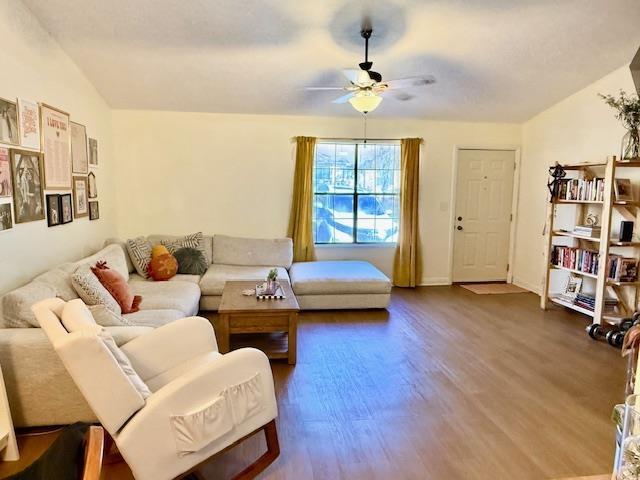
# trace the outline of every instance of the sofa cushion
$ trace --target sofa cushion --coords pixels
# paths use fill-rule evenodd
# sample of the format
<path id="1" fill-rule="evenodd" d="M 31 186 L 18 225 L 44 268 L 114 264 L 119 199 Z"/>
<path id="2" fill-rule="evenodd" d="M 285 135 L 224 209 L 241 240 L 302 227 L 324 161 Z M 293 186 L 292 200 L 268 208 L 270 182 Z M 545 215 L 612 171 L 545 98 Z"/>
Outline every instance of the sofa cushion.
<path id="1" fill-rule="evenodd" d="M 125 321 L 132 325 L 140 327 L 150 327 L 155 328 L 185 317 L 184 313 L 178 310 L 168 309 L 162 310 L 140 310 L 137 312 L 123 315 Z"/>
<path id="2" fill-rule="evenodd" d="M 184 236 L 172 235 L 166 235 L 152 234 L 147 237 L 147 240 L 153 245 L 158 243 L 162 243 L 166 244 L 175 242 L 185 238 Z M 212 261 L 212 236 L 202 235 L 202 250 L 209 265 Z"/>
<path id="3" fill-rule="evenodd" d="M 102 305 L 115 314 L 120 315 L 122 312 L 121 307 L 115 299 L 103 285 L 92 271 L 90 265 L 81 265 L 75 273 L 71 276 L 72 284 L 80 298 L 89 306 Z"/>
<path id="4" fill-rule="evenodd" d="M 304 262 L 294 263 L 289 271 L 293 290 L 296 295 L 347 294 L 380 293 L 391 293 L 391 282 L 384 274 L 370 263 L 362 261 L 317 261 L 315 262 Z"/>
<path id="5" fill-rule="evenodd" d="M 201 276 L 197 275 L 181 274 L 177 274 L 168 280 L 170 282 L 176 281 L 187 282 L 197 284 L 200 282 Z M 129 283 L 134 282 L 148 282 L 153 281 L 144 278 L 136 273 L 130 275 Z"/>
<path id="6" fill-rule="evenodd" d="M 227 265 L 258 266 L 283 267 L 288 269 L 291 265 L 293 257 L 293 251 L 292 240 L 288 238 L 270 239 L 254 239 L 219 235 L 213 236 L 213 263 Z"/>
<path id="7" fill-rule="evenodd" d="M 76 268 L 84 264 L 92 266 L 99 262 L 106 262 L 109 267 L 110 268 L 116 271 L 126 279 L 127 281 L 129 277 L 129 272 L 127 264 L 126 256 L 120 245 L 115 244 L 111 244 L 96 253 L 77 262 L 75 262 Z"/>
<path id="8" fill-rule="evenodd" d="M 77 268 L 76 264 L 72 263 L 65 263 L 54 268 L 36 277 L 33 281 L 46 283 L 54 287 L 56 291 L 56 296 L 66 301 L 69 301 L 78 298 L 78 295 L 72 284 L 71 275 Z"/>
<path id="9" fill-rule="evenodd" d="M 55 298 L 57 293 L 55 288 L 50 284 L 42 282 L 31 282 L 23 286 L 8 293 L 2 297 L 2 312 L 3 328 L 25 328 L 34 327 L 39 328 L 39 323 L 31 309 L 33 305 L 43 300 L 50 298 Z"/>
<path id="10" fill-rule="evenodd" d="M 143 299 L 140 305 L 140 310 L 178 310 L 185 316 L 195 315 L 198 311 L 200 292 L 198 285 L 190 282 L 171 281 L 165 282 L 138 282 L 136 281 L 129 284 L 134 295 L 140 295 Z"/>
<path id="11" fill-rule="evenodd" d="M 213 263 L 209 268 L 200 281 L 200 289 L 203 295 L 221 295 L 226 281 L 260 281 L 265 279 L 272 267 L 264 266 L 254 266 L 226 265 Z M 286 269 L 277 266 L 279 280 L 289 280 L 289 276 Z"/>

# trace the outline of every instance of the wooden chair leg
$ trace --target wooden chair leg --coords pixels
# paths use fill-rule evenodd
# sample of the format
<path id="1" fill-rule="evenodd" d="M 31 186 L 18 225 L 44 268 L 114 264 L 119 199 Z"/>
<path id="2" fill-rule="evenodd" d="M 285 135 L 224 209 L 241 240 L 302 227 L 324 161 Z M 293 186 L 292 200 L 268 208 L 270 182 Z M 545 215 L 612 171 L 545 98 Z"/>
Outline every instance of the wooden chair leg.
<path id="1" fill-rule="evenodd" d="M 280 453 L 279 443 L 275 419 L 274 419 L 263 427 L 265 435 L 267 447 L 267 451 L 258 459 L 233 478 L 233 480 L 249 480 L 254 478 L 276 460 Z"/>
<path id="2" fill-rule="evenodd" d="M 117 463 L 123 461 L 123 458 L 118 450 L 114 440 L 112 436 L 104 429 L 104 449 L 103 464 L 112 464 Z"/>

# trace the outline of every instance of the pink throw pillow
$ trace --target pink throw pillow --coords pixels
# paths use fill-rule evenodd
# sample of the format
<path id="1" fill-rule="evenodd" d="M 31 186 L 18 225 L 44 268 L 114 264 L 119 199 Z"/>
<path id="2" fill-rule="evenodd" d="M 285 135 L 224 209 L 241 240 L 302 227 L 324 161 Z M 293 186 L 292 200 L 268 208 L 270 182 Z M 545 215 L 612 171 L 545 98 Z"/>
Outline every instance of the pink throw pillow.
<path id="1" fill-rule="evenodd" d="M 98 262 L 95 267 L 91 267 L 92 272 L 94 273 L 100 282 L 113 297 L 120 306 L 123 314 L 132 313 L 139 311 L 139 306 L 143 297 L 136 295 L 134 296 L 130 287 L 122 276 L 116 271 L 109 268 L 105 262 Z"/>

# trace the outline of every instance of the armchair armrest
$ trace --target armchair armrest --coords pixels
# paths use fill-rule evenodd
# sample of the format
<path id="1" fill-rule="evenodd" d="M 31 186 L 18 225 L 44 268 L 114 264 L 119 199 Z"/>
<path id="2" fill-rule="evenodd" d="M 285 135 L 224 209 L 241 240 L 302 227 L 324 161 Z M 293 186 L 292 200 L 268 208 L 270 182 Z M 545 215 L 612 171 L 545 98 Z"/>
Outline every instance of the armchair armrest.
<path id="1" fill-rule="evenodd" d="M 277 407 L 271 370 L 268 359 L 263 352 L 250 348 L 244 348 L 224 355 L 179 377 L 152 394 L 147 400 L 147 404 L 134 416 L 115 438 L 118 447 L 136 477 L 142 480 L 172 478 L 266 424 L 277 416 Z M 181 452 L 173 420 L 177 416 L 188 416 L 193 414 L 198 420 L 197 425 L 211 421 L 209 406 L 233 407 L 235 388 L 248 382 L 255 382 L 251 385 L 258 391 L 258 404 L 252 403 L 253 412 L 238 422 L 234 411 L 223 410 L 218 416 L 233 424 L 218 432 L 208 430 L 206 438 L 197 438 L 199 432 L 195 432 L 193 440 L 200 442 L 200 446 L 187 455 Z"/>
<path id="2" fill-rule="evenodd" d="M 209 321 L 201 317 L 187 317 L 162 326 L 149 333 L 140 336 L 128 342 L 120 347 L 125 354 L 140 377 L 145 381 L 193 358 L 218 350 L 214 331 Z"/>

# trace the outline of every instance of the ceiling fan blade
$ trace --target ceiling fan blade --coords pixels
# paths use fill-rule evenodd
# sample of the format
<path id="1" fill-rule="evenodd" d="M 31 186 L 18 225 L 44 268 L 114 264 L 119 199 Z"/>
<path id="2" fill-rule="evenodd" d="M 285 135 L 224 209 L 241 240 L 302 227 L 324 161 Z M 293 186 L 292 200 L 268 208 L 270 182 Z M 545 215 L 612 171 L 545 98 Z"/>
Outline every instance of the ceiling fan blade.
<path id="1" fill-rule="evenodd" d="M 356 85 L 370 85 L 375 83 L 370 77 L 368 72 L 363 70 L 355 69 L 346 69 L 342 71 L 343 75 L 352 83 Z"/>
<path id="2" fill-rule="evenodd" d="M 310 87 L 304 87 L 305 90 L 314 91 L 339 91 L 346 90 L 346 87 L 317 87 L 314 86 Z"/>
<path id="3" fill-rule="evenodd" d="M 352 92 L 349 93 L 338 98 L 332 101 L 332 103 L 341 104 L 348 102 L 350 98 L 352 98 L 355 94 Z"/>
<path id="4" fill-rule="evenodd" d="M 410 77 L 401 79 L 393 80 L 386 82 L 388 89 L 400 89 L 418 87 L 433 84 L 436 82 L 435 78 L 429 75 L 427 76 L 422 76 Z"/>

